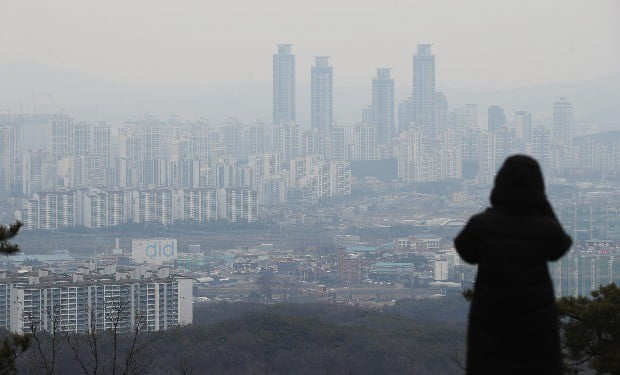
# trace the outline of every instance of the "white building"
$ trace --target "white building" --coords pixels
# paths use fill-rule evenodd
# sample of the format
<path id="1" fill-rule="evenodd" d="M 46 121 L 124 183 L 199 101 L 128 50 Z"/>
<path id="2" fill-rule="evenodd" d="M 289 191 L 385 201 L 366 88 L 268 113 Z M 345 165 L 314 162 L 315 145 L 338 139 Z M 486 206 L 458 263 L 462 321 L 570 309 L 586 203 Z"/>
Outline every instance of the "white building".
<path id="1" fill-rule="evenodd" d="M 24 273 L 4 277 L 0 283 L 0 326 L 16 333 L 28 333 L 35 329 L 39 331 L 51 331 L 55 325 L 60 331 L 81 333 L 88 332 L 94 327 L 99 331 L 110 329 L 117 323 L 121 330 L 132 330 L 138 324 L 151 331 L 163 330 L 180 325 L 191 324 L 193 319 L 192 306 L 193 295 L 192 290 L 193 283 L 191 279 L 171 277 L 167 269 L 160 269 L 154 272 L 142 268 L 142 272 L 106 272 L 98 274 L 78 273 L 68 279 L 64 277 L 50 276 L 45 271 Z"/>
<path id="2" fill-rule="evenodd" d="M 353 151 L 353 160 L 374 160 L 377 158 L 376 139 L 375 127 L 364 125 L 359 125 L 354 128 Z"/>
<path id="3" fill-rule="evenodd" d="M 351 193 L 351 173 L 349 163 L 342 161 L 321 161 L 313 167 L 314 174 L 317 178 L 317 189 L 316 193 L 318 198 L 352 194 Z"/>

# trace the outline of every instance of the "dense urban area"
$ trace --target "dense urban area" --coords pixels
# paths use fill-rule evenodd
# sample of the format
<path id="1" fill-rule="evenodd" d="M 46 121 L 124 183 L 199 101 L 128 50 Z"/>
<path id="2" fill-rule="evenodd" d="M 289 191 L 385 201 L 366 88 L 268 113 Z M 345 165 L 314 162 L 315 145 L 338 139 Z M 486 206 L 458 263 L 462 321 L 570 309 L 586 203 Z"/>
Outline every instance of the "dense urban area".
<path id="1" fill-rule="evenodd" d="M 334 73 L 328 56 L 316 57 L 311 76 L 311 124 L 296 123 L 295 56 L 291 45 L 279 44 L 273 58 L 273 121 L 243 123 L 232 116 L 220 125 L 201 119 L 185 120 L 181 114 L 164 118 L 148 116 L 119 124 L 83 121 L 62 110 L 57 113 L 0 113 L 0 223 L 23 222 L 19 235 L 12 240 L 23 249 L 19 254 L 0 257 L 0 328 L 19 334 L 62 331 L 81 333 L 122 329 L 168 330 L 169 339 L 195 344 L 196 337 L 178 331 L 182 326 L 239 317 L 227 330 L 279 324 L 295 326 L 315 313 L 330 316 L 313 328 L 329 342 L 329 324 L 341 324 L 347 315 L 367 329 L 390 326 L 373 334 L 347 331 L 345 335 L 367 335 L 381 342 L 404 326 L 424 338 L 414 350 L 429 354 L 422 362 L 404 364 L 399 340 L 384 345 L 386 361 L 374 365 L 360 354 L 353 369 L 337 358 L 355 354 L 354 344 L 336 355 L 311 351 L 297 363 L 280 358 L 271 363 L 255 358 L 260 368 L 233 367 L 234 359 L 219 355 L 243 339 L 228 336 L 222 347 L 205 352 L 215 371 L 265 373 L 324 362 L 326 371 L 363 371 L 364 366 L 375 366 L 371 372 L 414 370 L 432 373 L 456 371 L 456 364 L 447 359 L 453 347 L 462 351 L 466 302 L 460 294 L 473 286 L 476 268 L 460 260 L 452 241 L 471 215 L 486 209 L 493 177 L 506 156 L 519 153 L 536 157 L 545 174 L 548 195 L 558 218 L 573 240 L 571 252 L 549 267 L 557 296 L 587 296 L 601 285 L 620 281 L 620 131 L 588 134 L 579 131 L 574 114 L 580 105 L 560 96 L 549 102 L 547 113 L 530 113 L 527 108 L 508 114 L 499 104 L 481 109 L 475 103 L 451 109 L 448 98 L 435 88 L 435 55 L 428 44 L 419 44 L 413 58 L 413 80 L 410 97 L 396 104 L 390 68 L 378 68 L 369 90 L 369 105 L 361 109 L 358 123 L 334 122 Z M 455 324 L 446 327 L 399 321 L 414 311 L 430 321 L 439 317 Z M 374 316 L 380 312 L 393 314 L 389 324 Z M 174 372 L 161 364 L 160 373 Z M 199 333 L 220 340 L 207 331 Z M 192 362 L 196 369 L 207 364 Z"/>

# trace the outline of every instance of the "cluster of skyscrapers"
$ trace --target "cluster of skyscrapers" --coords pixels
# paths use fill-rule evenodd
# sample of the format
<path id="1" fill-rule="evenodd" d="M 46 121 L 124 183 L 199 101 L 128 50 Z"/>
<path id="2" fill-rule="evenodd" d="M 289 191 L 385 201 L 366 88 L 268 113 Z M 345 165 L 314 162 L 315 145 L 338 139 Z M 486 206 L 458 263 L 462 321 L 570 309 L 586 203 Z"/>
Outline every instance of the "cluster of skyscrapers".
<path id="1" fill-rule="evenodd" d="M 553 104 L 552 124 L 534 119 L 528 111 L 516 111 L 513 119 L 508 119 L 500 105 L 488 107 L 487 130 L 480 127 L 477 105 L 471 104 L 449 111 L 446 95 L 436 90 L 435 56 L 429 44 L 419 44 L 412 60 L 412 83 L 410 96 L 398 104 L 396 117 L 393 80 L 390 68 L 378 68 L 376 77 L 372 79 L 371 104 L 362 109 L 361 123 L 349 126 L 338 125 L 334 122 L 333 91 L 333 70 L 327 57 L 317 57 L 311 71 L 311 129 L 322 133 L 331 147 L 338 142 L 347 146 L 346 160 L 380 159 L 396 158 L 398 162 L 399 178 L 402 182 L 428 182 L 461 179 L 475 179 L 482 184 L 490 182 L 499 164 L 509 155 L 515 153 L 527 153 L 537 158 L 549 176 L 561 176 L 569 168 L 594 168 L 604 176 L 616 176 L 620 163 L 620 144 L 616 142 L 598 142 L 589 137 L 575 138 L 575 124 L 572 104 L 563 98 Z M 273 96 L 274 123 L 295 122 L 295 58 L 289 45 L 278 45 L 278 53 L 274 55 Z M 333 133 L 339 127 L 344 128 L 337 137 Z"/>
<path id="2" fill-rule="evenodd" d="M 107 123 L 91 124 L 77 121 L 66 115 L 52 116 L 48 124 L 39 126 L 39 130 L 49 133 L 41 136 L 39 147 L 20 151 L 19 131 L 24 123 L 18 116 L 11 125 L 2 126 L 9 134 L 12 153 L 7 173 L 10 177 L 5 192 L 13 198 L 17 218 L 23 221 L 28 229 L 54 229 L 78 226 L 105 227 L 128 223 L 158 222 L 166 225 L 181 221 L 207 222 L 220 219 L 236 222 L 242 220 L 249 222 L 258 221 L 258 206 L 275 206 L 292 200 L 313 202 L 322 197 L 351 194 L 351 177 L 342 127 L 333 129 L 332 148 L 320 134 L 311 131 L 302 133 L 298 124 L 290 122 L 279 125 L 261 123 L 243 124 L 233 118 L 227 119 L 219 129 L 213 129 L 203 122 L 181 122 L 178 117 L 162 120 L 150 118 L 126 123 L 114 134 Z M 332 157 L 326 157 L 328 148 Z"/>
<path id="3" fill-rule="evenodd" d="M 551 122 L 534 118 L 528 111 L 518 111 L 509 119 L 501 106 L 489 106 L 487 128 L 481 129 L 477 105 L 471 104 L 449 110 L 446 96 L 436 90 L 435 56 L 429 44 L 419 44 L 412 60 L 412 80 L 410 96 L 395 105 L 394 79 L 389 68 L 379 68 L 371 85 L 369 105 L 362 108 L 360 121 L 352 124 L 337 123 L 334 106 L 334 71 L 327 56 L 317 56 L 311 70 L 311 119 L 308 127 L 296 122 L 296 66 L 292 45 L 279 45 L 273 57 L 273 117 L 271 123 L 243 123 L 231 117 L 215 128 L 203 120 L 183 121 L 177 115 L 164 119 L 145 117 L 113 128 L 105 122 L 85 123 L 65 114 L 0 114 L 0 196 L 3 204 L 13 207 L 29 228 L 58 228 L 82 225 L 94 227 L 154 221 L 169 224 L 181 220 L 209 221 L 218 219 L 256 221 L 260 218 L 259 208 L 291 203 L 311 203 L 325 197 L 351 194 L 352 186 L 361 182 L 352 176 L 350 162 L 389 159 L 397 163 L 399 182 L 412 183 L 468 179 L 483 184 L 491 182 L 497 168 L 506 156 L 517 152 L 530 154 L 537 158 L 550 177 L 561 177 L 571 168 L 594 169 L 602 176 L 616 176 L 620 167 L 620 145 L 618 141 L 587 137 L 576 138 L 572 103 L 562 98 L 554 104 Z"/>

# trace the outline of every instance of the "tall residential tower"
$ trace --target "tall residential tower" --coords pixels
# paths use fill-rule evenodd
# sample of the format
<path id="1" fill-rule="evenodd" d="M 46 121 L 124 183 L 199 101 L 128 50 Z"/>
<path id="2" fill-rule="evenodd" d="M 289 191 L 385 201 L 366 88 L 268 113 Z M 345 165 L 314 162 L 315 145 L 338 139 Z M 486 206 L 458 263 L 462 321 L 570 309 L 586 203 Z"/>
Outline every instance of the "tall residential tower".
<path id="1" fill-rule="evenodd" d="M 553 112 L 552 142 L 559 145 L 570 146 L 572 142 L 573 130 L 573 105 L 562 97 L 560 100 L 554 103 Z"/>
<path id="2" fill-rule="evenodd" d="M 325 56 L 315 57 L 315 64 L 311 69 L 311 127 L 326 131 L 333 126 L 334 117 L 333 108 L 333 67 L 329 65 L 329 57 Z"/>
<path id="3" fill-rule="evenodd" d="M 291 45 L 287 44 L 278 44 L 278 53 L 273 55 L 273 123 L 276 124 L 291 122 L 296 120 L 295 89 L 295 56 L 291 52 Z"/>
<path id="4" fill-rule="evenodd" d="M 433 99 L 435 92 L 435 55 L 431 53 L 431 44 L 419 44 L 417 47 L 417 52 L 413 57 L 413 89 L 412 93 L 413 99 L 413 113 L 415 123 L 419 128 L 422 133 L 423 137 L 435 137 L 438 129 L 434 129 L 433 112 Z"/>
<path id="5" fill-rule="evenodd" d="M 506 122 L 506 118 L 502 107 L 497 105 L 488 107 L 488 119 L 487 128 L 490 133 L 496 133 Z"/>
<path id="6" fill-rule="evenodd" d="M 395 122 L 394 119 L 394 81 L 391 77 L 390 68 L 377 68 L 377 78 L 373 78 L 372 85 L 372 107 L 371 111 L 372 117 L 372 124 L 376 131 L 376 139 L 378 144 L 387 144 L 391 143 L 394 133 Z"/>

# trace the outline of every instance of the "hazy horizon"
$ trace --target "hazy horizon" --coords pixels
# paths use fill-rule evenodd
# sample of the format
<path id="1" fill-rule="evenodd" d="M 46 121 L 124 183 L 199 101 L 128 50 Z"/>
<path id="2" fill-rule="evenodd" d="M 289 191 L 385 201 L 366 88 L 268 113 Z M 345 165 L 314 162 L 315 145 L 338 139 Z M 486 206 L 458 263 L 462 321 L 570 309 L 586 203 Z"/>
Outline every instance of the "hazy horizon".
<path id="1" fill-rule="evenodd" d="M 188 1 L 182 5 L 140 1 L 98 4 L 64 1 L 59 4 L 9 2 L 0 16 L 0 37 L 4 46 L 0 63 L 36 64 L 79 72 L 91 77 L 126 84 L 165 86 L 224 86 L 242 83 L 262 84 L 271 82 L 271 57 L 278 43 L 291 43 L 296 57 L 296 81 L 308 83 L 314 55 L 331 55 L 335 85 L 342 87 L 365 87 L 379 67 L 391 67 L 398 86 L 411 83 L 411 59 L 417 43 L 432 43 L 436 59 L 438 85 L 469 90 L 503 90 L 550 83 L 569 83 L 587 81 L 617 73 L 620 65 L 620 26 L 616 21 L 620 4 L 614 1 L 580 2 L 498 2 L 487 1 L 414 4 L 396 1 L 385 3 L 379 8 L 375 2 L 331 2 L 291 3 L 271 0 L 259 3 L 216 4 Z"/>

